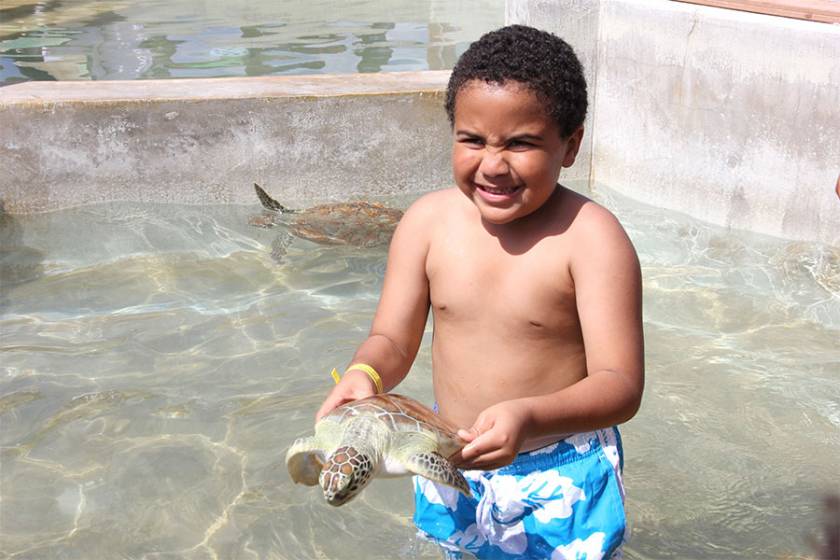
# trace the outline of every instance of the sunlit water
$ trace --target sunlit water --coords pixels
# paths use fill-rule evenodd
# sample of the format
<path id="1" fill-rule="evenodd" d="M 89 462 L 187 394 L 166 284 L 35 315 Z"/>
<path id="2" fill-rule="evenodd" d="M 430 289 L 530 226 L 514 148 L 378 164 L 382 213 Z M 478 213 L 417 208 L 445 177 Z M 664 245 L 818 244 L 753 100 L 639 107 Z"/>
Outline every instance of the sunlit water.
<path id="1" fill-rule="evenodd" d="M 385 250 L 349 250 L 295 240 L 279 264 L 270 255 L 275 231 L 250 227 L 246 219 L 257 207 L 195 207 L 113 204 L 25 217 L 3 216 L 0 231 L 0 426 L 0 557 L 26 559 L 439 558 L 436 549 L 414 538 L 409 479 L 375 481 L 358 500 L 338 509 L 327 506 L 318 490 L 291 484 L 282 457 L 294 437 L 310 432 L 313 414 L 332 382 L 327 372 L 346 363 L 369 326 L 385 267 Z M 806 537 L 817 529 L 820 494 L 836 488 L 840 445 L 840 251 L 828 248 L 724 231 L 602 191 L 599 198 L 620 216 L 640 252 L 644 270 L 648 379 L 640 414 L 623 428 L 631 536 L 628 558 L 778 558 L 811 553 Z M 429 332 L 416 364 L 400 391 L 431 403 Z"/>
<path id="2" fill-rule="evenodd" d="M 32 80 L 107 80 L 277 75 L 285 74 L 338 73 L 449 69 L 469 44 L 485 32 L 504 24 L 504 0 L 358 0 L 354 1 L 312 0 L 271 1 L 263 0 L 144 0 L 140 2 L 125 0 L 0 0 L 0 85 Z"/>

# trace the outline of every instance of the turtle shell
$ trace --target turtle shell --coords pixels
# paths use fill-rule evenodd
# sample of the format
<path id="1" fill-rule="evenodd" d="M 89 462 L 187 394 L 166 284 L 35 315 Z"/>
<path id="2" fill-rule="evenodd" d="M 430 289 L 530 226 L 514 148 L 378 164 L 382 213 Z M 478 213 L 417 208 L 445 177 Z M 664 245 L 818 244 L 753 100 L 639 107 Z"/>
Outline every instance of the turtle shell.
<path id="1" fill-rule="evenodd" d="M 339 469 L 351 469 L 356 446 L 377 445 L 384 461 L 383 470 L 376 466 L 366 474 L 376 476 L 401 476 L 412 472 L 425 476 L 430 476 L 469 495 L 467 482 L 446 460 L 467 443 L 457 435 L 455 427 L 415 400 L 401 395 L 389 393 L 349 402 L 332 410 L 316 424 L 314 436 L 297 439 L 286 453 L 286 466 L 293 481 L 312 486 L 321 482 L 325 472 L 350 474 Z M 409 470 L 402 461 L 418 454 L 430 455 L 430 451 L 442 457 L 441 461 L 449 467 L 449 477 L 430 466 L 426 473 L 422 461 Z M 335 453 L 345 456 L 336 463 L 327 459 Z M 336 466 L 347 460 L 350 465 Z M 367 438 L 371 434 L 379 434 L 379 437 Z M 425 437 L 416 438 L 415 433 Z"/>
<path id="2" fill-rule="evenodd" d="M 293 234 L 317 243 L 339 245 L 348 245 L 360 247 L 373 247 L 388 244 L 403 213 L 399 210 L 376 203 L 361 201 L 353 202 L 326 204 L 318 205 L 291 215 L 291 222 L 287 225 Z"/>
<path id="3" fill-rule="evenodd" d="M 443 419 L 427 407 L 415 400 L 399 394 L 385 393 L 350 402 L 334 409 L 324 417 L 342 423 L 354 416 L 372 416 L 377 418 L 388 426 L 394 432 L 406 431 L 411 432 L 428 432 L 440 438 L 452 440 L 461 446 L 465 443 L 456 434 L 457 428 Z"/>
<path id="4" fill-rule="evenodd" d="M 323 204 L 302 210 L 293 210 L 283 206 L 258 185 L 254 184 L 257 195 L 264 208 L 263 214 L 250 218 L 249 223 L 259 227 L 270 227 L 280 224 L 286 225 L 291 233 L 299 237 L 318 243 L 336 245 L 347 245 L 359 247 L 373 247 L 388 244 L 397 225 L 404 213 L 400 210 L 377 203 L 362 201 Z"/>

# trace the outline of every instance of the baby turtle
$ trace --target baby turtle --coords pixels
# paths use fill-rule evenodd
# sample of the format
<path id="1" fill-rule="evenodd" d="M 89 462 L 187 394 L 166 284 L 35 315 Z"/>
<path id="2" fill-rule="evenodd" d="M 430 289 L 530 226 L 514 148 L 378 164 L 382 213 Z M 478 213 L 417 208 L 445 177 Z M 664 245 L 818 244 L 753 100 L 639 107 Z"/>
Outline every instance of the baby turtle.
<path id="1" fill-rule="evenodd" d="M 339 506 L 351 500 L 375 477 L 397 477 L 414 473 L 454 488 L 470 497 L 468 484 L 461 473 L 447 458 L 462 448 L 465 442 L 456 435 L 456 429 L 426 407 L 411 398 L 395 394 L 381 394 L 345 404 L 331 411 L 315 425 L 315 436 L 297 439 L 286 454 L 286 465 L 293 481 L 311 486 L 320 484 L 328 504 Z"/>
<path id="2" fill-rule="evenodd" d="M 359 247 L 373 247 L 387 244 L 390 240 L 398 222 L 403 215 L 402 211 L 376 203 L 361 201 L 323 204 L 302 210 L 293 210 L 282 205 L 255 183 L 256 194 L 264 208 L 262 215 L 251 217 L 250 224 L 261 227 L 272 227 L 279 224 L 284 224 L 293 235 L 321 244 L 344 245 Z M 274 251 L 278 251 L 277 242 Z"/>

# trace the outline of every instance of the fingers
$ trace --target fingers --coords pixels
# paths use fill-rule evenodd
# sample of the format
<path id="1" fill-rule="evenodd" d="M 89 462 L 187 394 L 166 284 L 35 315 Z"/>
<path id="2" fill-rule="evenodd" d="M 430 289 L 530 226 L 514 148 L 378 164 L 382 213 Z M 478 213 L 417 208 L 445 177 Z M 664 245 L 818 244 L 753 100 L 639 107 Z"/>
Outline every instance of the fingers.
<path id="1" fill-rule="evenodd" d="M 351 371 L 342 378 L 339 384 L 335 386 L 324 401 L 316 414 L 315 419 L 316 422 L 335 408 L 349 402 L 370 396 L 376 394 L 376 388 L 370 378 L 363 372 Z"/>
<path id="2" fill-rule="evenodd" d="M 498 468 L 512 463 L 518 453 L 525 435 L 523 415 L 517 412 L 516 404 L 512 401 L 498 404 L 487 409 L 480 414 L 471 428 L 467 430 L 459 430 L 457 434 L 468 443 L 452 459 L 458 467 L 466 469 L 479 469 L 488 470 Z"/>
<path id="3" fill-rule="evenodd" d="M 474 441 L 483 434 L 490 432 L 494 427 L 495 423 L 493 419 L 482 412 L 476 419 L 472 427 L 468 429 L 459 429 L 458 432 L 459 437 L 460 437 L 469 443 Z"/>
<path id="4" fill-rule="evenodd" d="M 503 448 L 496 440 L 492 432 L 487 432 L 477 437 L 471 442 L 466 445 L 461 451 L 461 457 L 466 461 L 473 461 L 479 457 L 485 456 Z"/>
<path id="5" fill-rule="evenodd" d="M 450 459 L 457 467 L 468 470 L 473 469 L 489 470 L 501 467 L 510 464 L 514 460 L 516 453 L 509 449 L 492 446 L 486 447 L 472 447 L 464 449 Z"/>
<path id="6" fill-rule="evenodd" d="M 473 441 L 477 437 L 481 434 L 480 433 L 477 428 L 473 427 L 469 429 L 459 429 L 456 434 L 462 439 L 468 443 Z"/>
<path id="7" fill-rule="evenodd" d="M 316 414 L 315 420 L 316 422 L 335 408 L 352 400 L 351 398 L 333 397 L 331 394 L 323 403 Z"/>
<path id="8" fill-rule="evenodd" d="M 450 461 L 457 466 L 463 465 L 476 456 L 474 442 L 480 434 L 477 428 L 473 427 L 469 429 L 459 429 L 456 434 L 467 443 L 459 450 L 448 458 Z"/>
<path id="9" fill-rule="evenodd" d="M 473 429 L 467 431 L 463 430 L 459 431 L 459 436 L 470 435 L 474 438 L 459 452 L 450 458 L 458 467 L 468 469 L 491 469 L 500 467 L 511 463 L 516 455 L 516 450 L 507 436 L 499 431 L 492 430 L 479 434 L 477 430 Z"/>
<path id="10" fill-rule="evenodd" d="M 479 415 L 473 426 L 468 429 L 459 429 L 457 433 L 467 443 L 460 451 L 457 455 L 457 461 L 466 463 L 470 462 L 482 454 L 498 448 L 493 442 L 493 422 L 485 419 L 484 415 Z"/>

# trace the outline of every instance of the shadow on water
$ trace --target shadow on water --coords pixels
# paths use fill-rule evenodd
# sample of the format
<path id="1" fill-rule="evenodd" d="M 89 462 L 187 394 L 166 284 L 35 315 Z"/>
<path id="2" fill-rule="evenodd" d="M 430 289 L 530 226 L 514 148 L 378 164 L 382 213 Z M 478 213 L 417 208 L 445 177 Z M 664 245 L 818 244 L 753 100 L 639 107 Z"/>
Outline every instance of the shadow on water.
<path id="1" fill-rule="evenodd" d="M 10 301 L 9 297 L 14 288 L 20 285 L 40 278 L 43 274 L 44 252 L 23 245 L 23 229 L 18 220 L 5 210 L 4 202 L 0 199 L 0 314 L 9 307 Z"/>
<path id="2" fill-rule="evenodd" d="M 816 553 L 819 560 L 831 560 L 840 559 L 840 494 L 828 494 L 823 499 L 823 514 L 821 538 L 812 535 L 810 544 Z"/>

